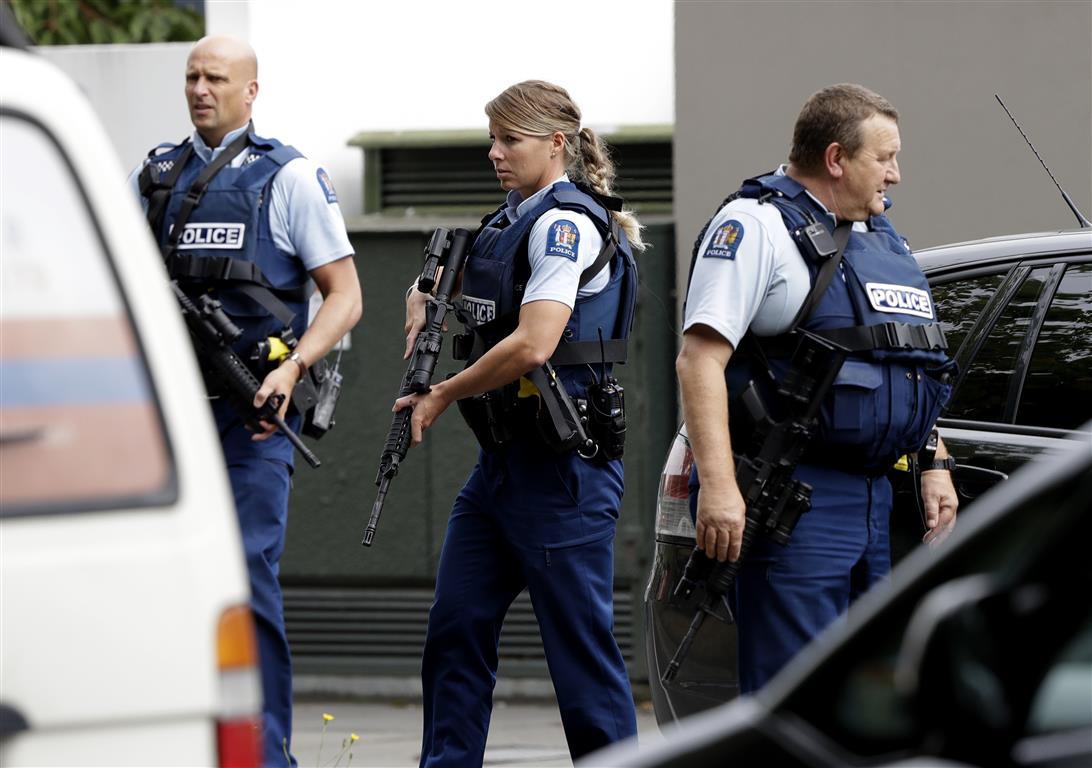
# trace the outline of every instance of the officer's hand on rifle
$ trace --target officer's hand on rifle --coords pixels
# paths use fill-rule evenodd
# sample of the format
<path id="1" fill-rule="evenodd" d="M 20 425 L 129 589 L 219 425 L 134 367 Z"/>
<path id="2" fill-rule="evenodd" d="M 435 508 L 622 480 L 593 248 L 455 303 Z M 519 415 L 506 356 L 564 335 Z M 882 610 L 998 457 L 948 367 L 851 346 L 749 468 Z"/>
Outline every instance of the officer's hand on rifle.
<path id="1" fill-rule="evenodd" d="M 708 480 L 703 472 L 697 500 L 696 544 L 701 547 L 707 556 L 722 562 L 729 560 L 734 561 L 739 558 L 746 513 L 746 505 L 733 476 L 728 474 L 723 482 Z"/>
<path id="2" fill-rule="evenodd" d="M 403 359 L 408 360 L 412 355 L 418 334 L 424 326 L 426 321 L 425 308 L 431 295 L 419 291 L 414 283 L 406 293 L 406 319 L 404 329 L 406 336 L 406 347 Z M 442 329 L 445 333 L 448 328 L 446 321 L 442 324 Z"/>
<path id="3" fill-rule="evenodd" d="M 395 401 L 392 411 L 397 412 L 408 407 L 414 409 L 410 420 L 411 432 L 411 445 L 415 446 L 422 442 L 424 431 L 430 427 L 452 402 L 445 396 L 443 382 L 431 386 L 430 392 L 419 394 L 412 394 L 399 398 Z"/>
<path id="4" fill-rule="evenodd" d="M 276 395 L 282 395 L 281 404 L 278 410 L 280 417 L 284 420 L 291 398 L 291 393 L 302 375 L 302 368 L 292 360 L 286 359 L 282 364 L 267 375 L 255 395 L 253 402 L 254 408 L 261 408 L 269 397 Z M 272 436 L 277 430 L 277 426 L 265 421 L 260 421 L 263 431 L 255 433 L 251 439 L 255 441 L 263 441 Z"/>

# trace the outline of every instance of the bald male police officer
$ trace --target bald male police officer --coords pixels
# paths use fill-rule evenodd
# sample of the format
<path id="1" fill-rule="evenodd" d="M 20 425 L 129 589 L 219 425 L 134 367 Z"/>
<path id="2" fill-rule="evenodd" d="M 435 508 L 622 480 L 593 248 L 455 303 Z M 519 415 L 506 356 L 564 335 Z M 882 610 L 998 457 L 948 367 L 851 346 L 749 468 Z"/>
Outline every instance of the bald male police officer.
<path id="1" fill-rule="evenodd" d="M 813 486 L 810 511 L 803 515 L 785 548 L 762 537 L 752 546 L 729 597 L 738 623 L 740 689 L 745 693 L 758 689 L 809 641 L 890 570 L 889 532 L 892 492 L 885 474 L 901 455 L 923 448 L 949 391 L 948 376 L 954 365 L 946 354 L 927 283 L 904 240 L 886 218 L 888 188 L 900 180 L 896 156 L 900 148 L 897 112 L 884 98 L 858 85 L 827 86 L 809 98 L 797 119 L 788 166 L 750 180 L 712 218 L 697 246 L 686 306 L 683 343 L 677 361 L 685 417 L 696 462 L 691 498 L 698 546 L 718 561 L 738 559 L 746 509 L 734 475 L 733 451 L 753 457 L 756 448 L 737 427 L 746 419 L 733 400 L 747 380 L 760 383 L 767 398 L 776 398 L 767 382 L 792 375 L 786 355 L 800 335 L 785 336 L 815 285 L 822 265 L 801 235 L 815 221 L 830 233 L 841 223 L 852 224 L 841 263 L 825 288 L 820 284 L 813 308 L 800 327 L 852 349 L 821 409 L 820 425 L 794 477 Z M 926 540 L 940 540 L 954 523 L 957 501 L 942 441 L 920 478 L 927 517 Z"/>
<path id="2" fill-rule="evenodd" d="M 258 344 L 269 337 L 293 337 L 298 341 L 290 356 L 254 371 L 261 384 L 253 404 L 258 407 L 273 395 L 284 395 L 283 417 L 296 384 L 359 319 L 362 309 L 361 291 L 336 194 L 327 174 L 293 148 L 255 134 L 249 119 L 258 91 L 256 56 L 248 44 L 230 36 L 205 37 L 195 44 L 187 60 L 185 95 L 195 133 L 180 145 L 160 145 L 130 181 L 142 198 L 158 242 L 170 255 L 167 270 L 190 295 L 211 291 L 243 334 L 234 346 L 241 359 L 248 360 Z M 279 560 L 284 549 L 293 447 L 271 424 L 255 435 L 224 399 L 211 401 L 233 488 L 248 564 L 264 691 L 263 743 L 265 764 L 283 766 L 289 757 L 292 723 L 291 660 L 284 628 L 282 595 L 278 581 Z M 187 193 L 218 160 L 226 163 L 214 174 L 170 249 L 174 222 L 187 211 Z M 309 277 L 323 296 L 322 308 L 307 327 L 307 287 Z M 293 430 L 300 428 L 299 416 L 287 420 Z"/>

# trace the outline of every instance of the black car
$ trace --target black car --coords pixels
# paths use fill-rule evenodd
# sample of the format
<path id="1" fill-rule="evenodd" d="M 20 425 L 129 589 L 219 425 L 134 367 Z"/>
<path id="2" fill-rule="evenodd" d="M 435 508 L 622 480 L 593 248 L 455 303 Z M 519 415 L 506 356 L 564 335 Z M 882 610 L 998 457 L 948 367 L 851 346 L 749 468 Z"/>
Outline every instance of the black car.
<path id="1" fill-rule="evenodd" d="M 952 398 L 937 424 L 944 441 L 957 463 L 954 479 L 961 506 L 961 526 L 974 512 L 964 512 L 970 502 L 1037 454 L 1066 450 L 1074 440 L 1092 443 L 1089 421 L 1092 417 L 1092 229 L 1081 230 L 994 238 L 922 250 L 916 255 L 930 282 L 939 317 L 960 370 Z M 688 507 L 688 482 L 692 459 L 684 424 L 679 430 L 663 468 L 657 504 L 655 556 L 645 596 L 647 656 L 651 694 L 658 723 L 665 724 L 732 699 L 738 692 L 735 655 L 735 625 L 706 620 L 674 681 L 665 687 L 660 678 L 684 635 L 703 593 L 700 589 L 687 600 L 675 599 L 674 588 L 695 543 Z M 909 472 L 891 472 L 897 499 L 892 519 L 892 558 L 897 561 L 916 548 L 924 531 Z"/>
<path id="2" fill-rule="evenodd" d="M 884 766 L 954 768 L 967 765 L 1054 768 L 1092 765 L 1092 563 L 1087 554 L 1092 535 L 1092 442 L 1087 437 L 1055 455 L 1039 457 L 976 501 L 943 547 L 916 549 L 898 566 L 891 579 L 860 598 L 843 621 L 825 631 L 759 692 L 693 717 L 666 731 L 662 740 L 637 747 L 632 741 L 588 756 L 581 765 L 655 768 L 721 766 Z M 1092 424 L 1077 430 L 1088 436 Z"/>

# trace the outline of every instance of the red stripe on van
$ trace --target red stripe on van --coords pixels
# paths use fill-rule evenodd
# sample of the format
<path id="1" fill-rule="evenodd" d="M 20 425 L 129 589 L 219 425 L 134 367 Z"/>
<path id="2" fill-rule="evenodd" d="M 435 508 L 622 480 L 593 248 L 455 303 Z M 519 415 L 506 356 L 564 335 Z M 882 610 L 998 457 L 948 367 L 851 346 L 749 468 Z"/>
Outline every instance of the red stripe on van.
<path id="1" fill-rule="evenodd" d="M 162 490 L 170 478 L 167 449 L 154 404 L 132 404 L 56 407 L 12 408 L 0 410 L 0 504 L 49 504 L 144 495 Z"/>
<path id="2" fill-rule="evenodd" d="M 123 316 L 108 317 L 34 318 L 6 318 L 0 321 L 0 349 L 5 359 L 53 357 L 122 357 L 136 354 L 136 345 L 127 317 Z"/>

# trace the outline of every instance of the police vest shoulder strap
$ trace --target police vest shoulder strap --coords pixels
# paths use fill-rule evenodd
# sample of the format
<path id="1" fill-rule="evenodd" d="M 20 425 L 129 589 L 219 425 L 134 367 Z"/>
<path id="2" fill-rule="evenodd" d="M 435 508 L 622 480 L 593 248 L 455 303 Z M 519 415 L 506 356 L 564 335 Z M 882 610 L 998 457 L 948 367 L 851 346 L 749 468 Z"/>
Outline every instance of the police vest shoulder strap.
<path id="1" fill-rule="evenodd" d="M 588 284 L 613 258 L 617 252 L 618 246 L 617 222 L 612 217 L 610 225 L 603 237 L 603 244 L 595 261 L 581 273 L 578 283 L 578 290 Z M 528 244 L 530 237 L 530 228 L 523 237 L 515 265 L 514 272 L 515 282 L 525 287 L 530 275 L 530 268 L 528 252 Z M 486 222 L 500 210 L 484 218 L 482 222 Z"/>
<path id="2" fill-rule="evenodd" d="M 574 365 L 597 362 L 610 363 L 625 363 L 628 355 L 628 340 L 624 338 L 592 341 L 563 342 L 558 345 L 550 359 L 553 366 Z M 583 287 L 589 282 L 612 260 L 618 249 L 617 235 L 614 231 L 618 224 L 612 219 L 611 228 L 604 240 L 603 246 L 595 262 L 582 272 L 579 283 L 579 288 Z"/>
<path id="3" fill-rule="evenodd" d="M 615 231 L 617 224 L 612 220 L 611 227 L 603 239 L 603 244 L 597 258 L 589 267 L 582 271 L 578 284 L 578 290 L 586 285 L 612 260 L 618 249 L 617 238 Z"/>
<path id="4" fill-rule="evenodd" d="M 608 211 L 622 212 L 624 201 L 621 197 L 613 196 L 598 192 L 583 182 L 575 182 L 574 185 L 578 190 L 595 200 Z"/>
<path id="5" fill-rule="evenodd" d="M 852 229 L 852 224 L 848 221 L 844 221 L 835 227 L 833 238 L 838 249 L 821 267 L 808 295 L 791 324 L 790 330 L 795 329 L 808 318 L 821 299 L 839 266 Z"/>
<path id="6" fill-rule="evenodd" d="M 236 286 L 239 291 L 249 296 L 265 308 L 287 327 L 296 315 L 271 291 L 277 290 L 286 300 L 302 301 L 305 297 L 303 286 L 290 289 L 273 289 L 256 265 L 241 267 L 247 274 L 238 273 L 239 265 L 247 263 L 232 259 L 209 259 L 209 264 L 202 267 L 197 260 L 176 256 L 176 248 L 188 219 L 201 200 L 210 182 L 220 170 L 228 165 L 250 142 L 251 126 L 222 151 L 220 155 L 204 169 L 188 190 L 182 206 L 176 218 L 164 256 L 172 277 L 197 276 L 191 272 L 185 275 L 184 263 L 189 263 L 191 270 L 213 269 L 220 272 L 216 279 L 248 281 Z M 201 275 L 207 279 L 213 275 Z"/>
<path id="7" fill-rule="evenodd" d="M 169 174 L 161 179 L 155 171 L 154 149 L 149 155 L 149 162 L 141 172 L 138 181 L 141 193 L 148 201 L 146 217 L 153 233 L 158 237 L 171 192 L 194 150 L 192 142 L 187 139 L 183 144 L 181 154 L 174 160 Z"/>

